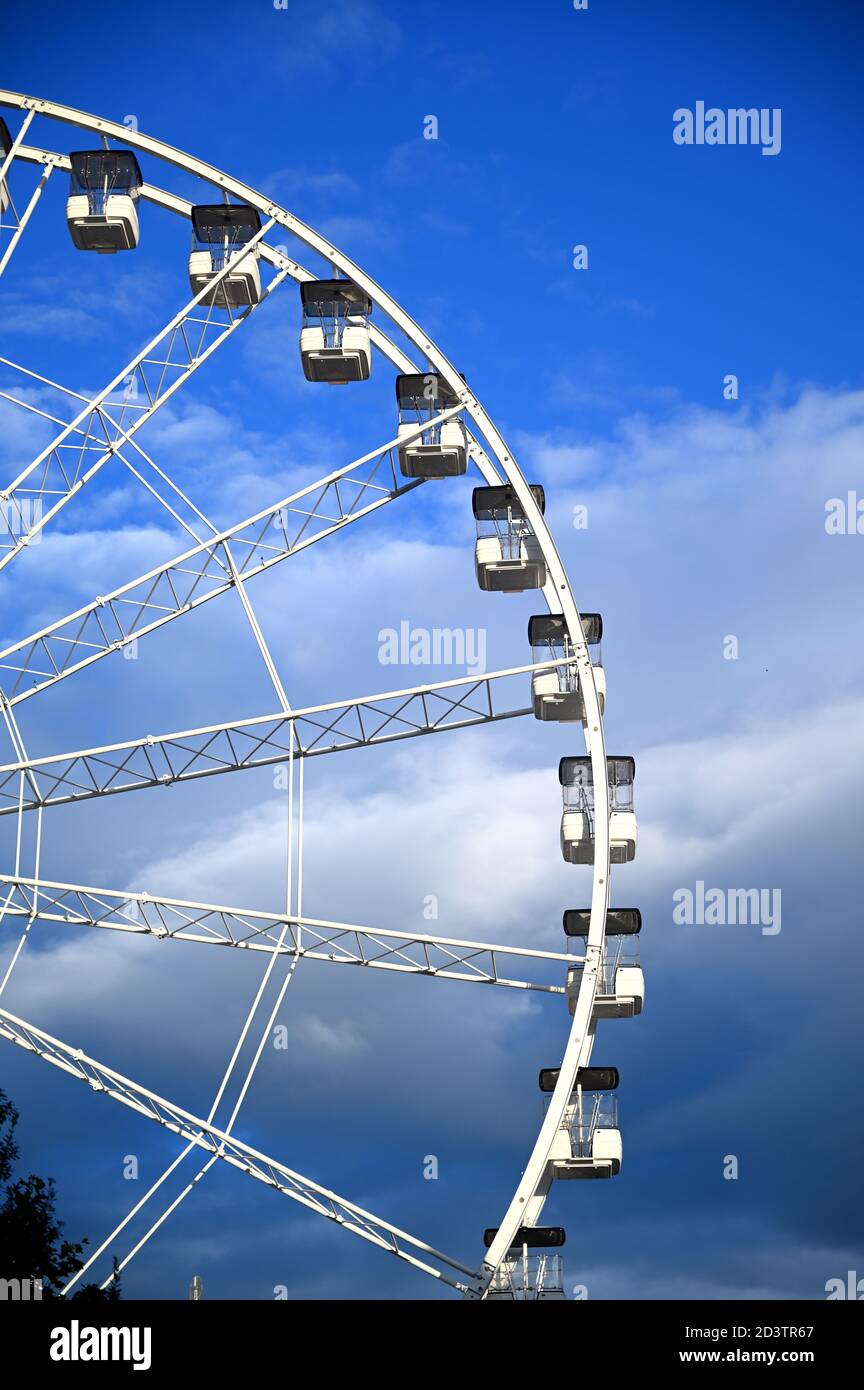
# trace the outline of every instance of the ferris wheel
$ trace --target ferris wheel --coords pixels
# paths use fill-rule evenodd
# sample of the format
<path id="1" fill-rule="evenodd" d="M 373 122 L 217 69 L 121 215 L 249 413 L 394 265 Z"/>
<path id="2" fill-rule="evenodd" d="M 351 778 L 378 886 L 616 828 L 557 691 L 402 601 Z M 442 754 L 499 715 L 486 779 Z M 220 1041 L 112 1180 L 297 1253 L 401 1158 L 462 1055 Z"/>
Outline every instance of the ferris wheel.
<path id="1" fill-rule="evenodd" d="M 635 856 L 634 760 L 606 754 L 603 724 L 606 691 L 600 614 L 581 614 L 546 520 L 543 488 L 527 483 L 506 443 L 468 383 L 410 315 L 327 237 L 243 182 L 155 138 L 57 103 L 0 90 L 0 260 L 0 275 L 9 272 L 50 179 L 69 179 L 65 235 L 80 253 L 132 255 L 157 217 L 186 218 L 192 231 L 186 302 L 165 312 L 164 326 L 92 396 L 2 355 L 2 402 L 38 417 L 51 438 L 0 490 L 0 570 L 12 567 L 68 506 L 86 508 L 88 486 L 101 470 L 124 469 L 189 537 L 182 552 L 0 650 L 0 706 L 13 757 L 0 770 L 0 813 L 15 824 L 13 861 L 0 872 L 0 926 L 13 950 L 0 984 L 0 1036 L 177 1135 L 183 1144 L 176 1158 L 95 1251 L 65 1292 L 119 1239 L 135 1216 L 151 1223 L 121 1264 L 123 1268 L 205 1173 L 220 1160 L 471 1299 L 563 1299 L 562 1228 L 540 1224 L 554 1182 L 611 1178 L 622 1163 L 615 1066 L 591 1064 L 597 1022 L 640 1014 L 645 986 L 638 956 L 639 909 L 614 907 L 609 873 Z M 465 1234 L 478 1251 L 476 1260 L 456 1259 L 235 1136 L 235 1123 L 294 971 L 306 960 L 375 970 L 543 994 L 562 1015 L 563 1051 L 538 1073 L 546 1110 L 537 1135 L 525 1135 L 525 1169 L 497 1227 Z M 393 930 L 303 916 L 304 766 L 309 759 L 518 717 L 581 726 L 586 752 L 562 756 L 560 850 L 566 863 L 591 867 L 589 906 L 564 909 L 561 951 Z M 474 472 L 475 580 L 489 596 L 538 590 L 547 610 L 531 618 L 525 651 L 503 670 L 293 708 L 253 605 L 255 577 L 390 505 L 415 488 L 440 487 Z M 38 922 L 260 952 L 263 979 L 209 1114 L 197 1116 L 8 1010 L 17 965 Z M 275 295 L 290 296 L 298 285 L 299 370 L 314 383 L 362 392 L 373 371 L 395 370 L 395 403 L 380 444 L 226 529 L 208 520 L 206 498 L 189 498 L 138 439 L 145 425 Z M 277 764 L 286 767 L 290 826 L 286 908 L 271 912 L 45 879 L 39 872 L 53 807 Z M 27 753 L 18 707 L 230 591 L 237 593 L 274 696 L 270 713 L 36 757 Z M 189 1154 L 199 1167 L 181 1196 L 167 1205 L 162 1185 Z M 195 204 L 161 186 L 170 169 L 196 179 L 203 195 Z M 214 1123 L 230 1082 L 239 1092 L 228 1119 Z M 53 391 L 66 410 L 46 410 L 32 387 Z M 258 1044 L 251 1065 L 239 1066 L 241 1044 Z M 325 278 L 303 266 L 310 254 L 330 268 Z M 271 978 L 279 993 L 271 1012 L 261 1005 Z"/>

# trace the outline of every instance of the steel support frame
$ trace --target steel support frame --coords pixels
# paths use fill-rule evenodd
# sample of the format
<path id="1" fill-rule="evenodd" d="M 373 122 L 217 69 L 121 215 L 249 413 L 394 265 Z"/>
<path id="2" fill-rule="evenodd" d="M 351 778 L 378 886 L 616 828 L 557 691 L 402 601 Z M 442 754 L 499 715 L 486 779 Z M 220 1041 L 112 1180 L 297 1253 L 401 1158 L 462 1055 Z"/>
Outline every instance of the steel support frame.
<path id="1" fill-rule="evenodd" d="M 269 216 L 356 283 L 422 353 L 453 390 L 488 445 L 495 462 L 514 489 L 524 513 L 539 542 L 548 573 L 544 593 L 550 612 L 563 614 L 572 640 L 585 706 L 585 735 L 595 789 L 595 849 L 589 926 L 583 982 L 556 1084 L 542 1125 L 512 1199 L 501 1220 L 496 1238 L 484 1257 L 479 1284 L 468 1292 L 468 1297 L 483 1297 L 495 1272 L 505 1258 L 520 1225 L 538 1223 L 550 1182 L 549 1153 L 562 1123 L 579 1067 L 588 1063 L 594 1042 L 593 1009 L 610 892 L 609 801 L 604 733 L 593 668 L 582 634 L 581 620 L 572 590 L 546 520 L 506 443 L 482 405 L 447 358 L 400 305 L 325 237 L 241 182 L 165 143 L 66 106 L 0 90 L 0 104 L 38 112 L 59 121 L 86 127 L 195 174 Z"/>

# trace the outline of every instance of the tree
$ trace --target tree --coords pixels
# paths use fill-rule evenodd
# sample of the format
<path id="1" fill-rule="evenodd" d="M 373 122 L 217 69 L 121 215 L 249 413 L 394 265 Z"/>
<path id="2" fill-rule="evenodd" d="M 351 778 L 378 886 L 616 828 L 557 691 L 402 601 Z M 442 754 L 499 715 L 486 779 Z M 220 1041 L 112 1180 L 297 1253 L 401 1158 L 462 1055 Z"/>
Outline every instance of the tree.
<path id="1" fill-rule="evenodd" d="M 56 1216 L 56 1193 L 53 1179 L 44 1179 L 32 1174 L 12 1180 L 12 1174 L 19 1155 L 14 1133 L 19 1119 L 17 1108 L 0 1089 L 0 1240 L 1 1276 L 6 1279 L 42 1279 L 42 1298 L 59 1297 L 65 1284 L 82 1267 L 85 1239 L 77 1244 L 69 1241 L 62 1236 L 63 1226 Z M 102 1292 L 96 1284 L 85 1285 L 72 1297 L 77 1300 L 89 1301 L 118 1300 L 121 1294 L 116 1277 L 107 1292 Z"/>
<path id="2" fill-rule="evenodd" d="M 2 1090 L 0 1090 L 0 1186 L 4 1185 L 8 1180 L 18 1156 L 17 1146 L 14 1141 L 14 1130 L 17 1123 L 18 1116 L 17 1112 Z"/>

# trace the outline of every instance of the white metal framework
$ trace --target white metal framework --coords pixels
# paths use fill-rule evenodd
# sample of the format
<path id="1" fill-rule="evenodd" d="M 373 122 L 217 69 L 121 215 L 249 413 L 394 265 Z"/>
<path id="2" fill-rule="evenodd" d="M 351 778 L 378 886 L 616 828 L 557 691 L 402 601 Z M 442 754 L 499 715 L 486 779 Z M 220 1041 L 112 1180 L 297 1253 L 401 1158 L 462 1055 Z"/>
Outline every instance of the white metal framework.
<path id="1" fill-rule="evenodd" d="M 88 1261 L 91 1265 L 193 1148 L 210 1155 L 194 1180 L 148 1229 L 146 1241 L 218 1157 L 471 1298 L 563 1297 L 559 1255 L 527 1255 L 541 1240 L 540 1218 L 553 1180 L 579 1166 L 602 1176 L 581 1130 L 579 1155 L 568 1147 L 590 1062 L 597 1019 L 638 1013 L 635 1004 L 617 1001 L 605 935 L 610 903 L 610 795 L 602 718 L 603 698 L 579 610 L 545 518 L 542 490 L 528 485 L 506 443 L 471 388 L 418 323 L 331 241 L 249 186 L 159 140 L 57 103 L 0 90 L 0 108 L 9 113 L 9 138 L 0 149 L 0 275 L 8 269 L 50 177 L 75 172 L 68 150 L 30 143 L 35 130 L 74 127 L 95 145 L 87 168 L 119 163 L 111 152 L 132 151 L 149 171 L 168 165 L 200 180 L 211 220 L 243 221 L 249 230 L 226 254 L 195 262 L 191 298 L 168 314 L 163 329 L 89 398 L 3 356 L 0 363 L 22 386 L 0 396 L 51 425 L 52 439 L 0 490 L 0 569 L 11 564 L 103 468 L 121 468 L 156 499 L 191 538 L 186 551 L 0 650 L 0 709 L 14 755 L 0 770 L 0 814 L 17 818 L 15 862 L 0 878 L 0 920 L 22 930 L 0 989 L 2 997 L 36 921 L 238 948 L 261 953 L 267 971 L 208 1117 L 199 1119 L 0 1007 L 0 1035 L 181 1136 L 187 1147 Z M 238 1140 L 231 1131 L 264 1045 L 270 1014 L 229 1123 L 218 1129 L 213 1118 L 257 1016 L 269 973 L 287 961 L 280 1002 L 300 959 L 550 994 L 572 1021 L 540 1128 L 515 1191 L 481 1258 L 470 1264 L 451 1258 Z M 537 713 L 536 689 L 576 691 L 593 786 L 590 908 L 577 954 L 394 931 L 306 917 L 302 909 L 303 768 L 308 757 Z M 520 588 L 539 579 L 549 614 L 559 615 L 567 642 L 549 658 L 497 672 L 293 710 L 246 591 L 251 579 L 314 543 L 325 540 L 434 477 L 466 470 L 474 466 L 484 487 L 480 513 L 494 522 L 495 579 L 485 578 L 478 548 L 478 578 L 483 588 Z M 434 403 L 385 431 L 386 442 L 228 528 L 217 527 L 144 450 L 136 436 L 151 418 L 288 280 L 307 286 L 319 278 L 272 240 L 288 236 L 331 266 L 327 294 L 304 293 L 304 309 L 306 377 L 328 383 L 365 380 L 372 368 L 367 342 L 407 380 L 435 379 Z M 40 870 L 43 821 L 53 806 L 276 763 L 289 766 L 289 857 L 285 909 L 271 913 L 43 879 Z M 19 705 L 231 589 L 239 595 L 279 706 L 273 714 L 37 758 L 29 756 L 16 721 Z M 148 207 L 194 221 L 193 203 L 144 179 L 99 202 L 75 195 L 75 246 L 133 251 Z M 42 409 L 25 388 L 36 382 L 71 403 L 71 419 Z M 25 827 L 34 818 L 33 873 L 25 873 Z M 416 361 L 380 327 L 382 319 L 412 346 Z M 517 572 L 528 547 L 532 575 Z"/>

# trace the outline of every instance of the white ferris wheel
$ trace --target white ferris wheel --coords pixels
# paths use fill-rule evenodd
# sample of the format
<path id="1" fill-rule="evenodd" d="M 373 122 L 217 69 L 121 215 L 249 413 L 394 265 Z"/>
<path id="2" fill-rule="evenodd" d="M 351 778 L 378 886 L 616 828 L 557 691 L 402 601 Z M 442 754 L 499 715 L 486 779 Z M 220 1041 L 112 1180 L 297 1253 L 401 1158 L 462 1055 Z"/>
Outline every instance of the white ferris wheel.
<path id="1" fill-rule="evenodd" d="M 580 612 L 544 515 L 543 489 L 526 482 L 508 446 L 466 381 L 411 316 L 332 241 L 244 183 L 155 138 L 54 102 L 0 90 L 0 275 L 8 272 L 50 178 L 68 180 L 67 231 L 80 253 L 133 254 L 152 217 L 186 218 L 192 227 L 188 298 L 95 395 L 84 396 L 3 355 L 0 364 L 21 389 L 0 391 L 2 401 L 42 418 L 52 437 L 36 457 L 22 462 L 0 492 L 0 570 L 13 565 L 70 502 L 86 508 L 88 483 L 103 469 L 125 469 L 190 537 L 183 552 L 0 650 L 0 703 L 13 759 L 0 769 L 0 813 L 15 823 L 13 860 L 0 873 L 0 922 L 14 930 L 12 955 L 0 982 L 0 1036 L 177 1135 L 184 1145 L 175 1160 L 88 1259 L 83 1276 L 142 1211 L 151 1223 L 124 1266 L 183 1198 L 166 1205 L 161 1184 L 191 1152 L 200 1177 L 221 1160 L 471 1299 L 563 1298 L 562 1228 L 541 1225 L 545 1201 L 555 1181 L 612 1178 L 622 1161 L 614 1066 L 591 1065 L 597 1023 L 640 1014 L 645 990 L 638 958 L 639 910 L 612 906 L 611 867 L 634 859 L 633 758 L 606 756 L 603 723 L 606 683 L 600 657 L 601 617 Z M 532 1145 L 526 1134 L 524 1171 L 496 1228 L 468 1233 L 479 1251 L 474 1262 L 456 1259 L 236 1137 L 235 1122 L 295 967 L 301 959 L 542 994 L 570 1021 L 560 1061 L 539 1073 L 546 1112 Z M 383 929 L 303 916 L 303 771 L 307 758 L 465 728 L 518 716 L 582 726 L 587 753 L 561 759 L 561 851 L 567 863 L 592 867 L 590 905 L 564 911 L 561 951 Z M 547 611 L 530 619 L 531 661 L 520 652 L 504 670 L 294 709 L 253 608 L 254 578 L 430 482 L 433 489 L 474 470 L 475 578 L 489 594 L 540 591 Z M 41 921 L 261 952 L 264 975 L 209 1116 L 195 1115 L 7 1010 L 6 991 L 35 923 Z M 143 427 L 274 294 L 289 295 L 291 280 L 299 286 L 300 362 L 306 380 L 359 390 L 374 370 L 396 369 L 396 412 L 383 426 L 384 443 L 225 529 L 207 520 L 205 499 L 188 497 L 138 440 Z M 273 913 L 45 879 L 39 870 L 51 807 L 270 765 L 287 767 L 290 835 L 286 910 Z M 22 739 L 19 705 L 232 590 L 238 595 L 273 691 L 273 713 L 34 758 Z M 198 179 L 203 195 L 195 204 L 159 186 L 167 167 Z M 66 405 L 65 415 L 34 405 L 33 385 L 51 389 Z M 229 1118 L 217 1128 L 213 1117 L 231 1079 L 240 1089 Z M 282 964 L 286 968 L 272 1012 L 261 1008 L 264 987 Z M 303 267 L 304 252 L 332 267 L 327 279 Z M 258 1044 L 250 1065 L 240 1068 L 240 1044 Z M 57 134 L 49 145 L 32 143 L 38 131 Z M 545 978 L 523 979 L 528 963 Z"/>

